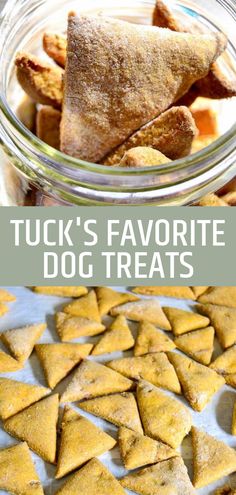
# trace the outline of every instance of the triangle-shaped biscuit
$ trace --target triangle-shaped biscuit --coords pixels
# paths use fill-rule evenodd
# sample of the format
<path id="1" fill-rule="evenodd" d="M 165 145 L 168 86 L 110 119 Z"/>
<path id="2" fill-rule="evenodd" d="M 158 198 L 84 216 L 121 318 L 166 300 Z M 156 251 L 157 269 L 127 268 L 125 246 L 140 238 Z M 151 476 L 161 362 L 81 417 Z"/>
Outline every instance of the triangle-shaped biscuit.
<path id="1" fill-rule="evenodd" d="M 229 349 L 222 354 L 217 358 L 215 360 L 210 366 L 215 371 L 223 376 L 227 384 L 232 386 L 232 387 L 236 388 L 236 345 L 235 345 Z"/>
<path id="2" fill-rule="evenodd" d="M 81 286 L 67 286 L 69 287 L 63 286 L 37 286 L 35 287 L 34 288 L 34 292 L 41 294 L 50 295 L 60 297 L 79 297 L 87 294 L 89 290 L 85 287 Z"/>
<path id="3" fill-rule="evenodd" d="M 106 287 L 97 287 L 96 292 L 99 310 L 101 316 L 107 315 L 112 308 L 118 305 L 120 305 L 128 302 L 132 302 L 138 300 L 138 298 L 132 294 L 128 293 L 124 293 L 115 291 L 113 289 Z"/>
<path id="4" fill-rule="evenodd" d="M 58 383 L 69 374 L 74 367 L 79 364 L 81 360 L 88 356 L 94 346 L 91 344 L 68 344 L 70 343 L 61 344 L 56 343 L 54 344 L 39 344 L 35 346 L 36 352 L 44 371 L 48 385 L 51 389 L 55 388 Z"/>
<path id="5" fill-rule="evenodd" d="M 186 466 L 180 457 L 176 457 L 159 463 L 152 466 L 131 474 L 129 474 L 120 480 L 122 486 L 141 495 L 183 495 L 194 495 L 195 491 L 189 478 Z"/>
<path id="6" fill-rule="evenodd" d="M 63 312 L 58 312 L 60 313 L 56 313 L 55 320 L 56 318 L 56 326 L 57 332 L 62 342 L 65 342 L 82 337 L 89 336 L 93 336 L 101 333 L 105 331 L 105 326 L 101 323 L 90 319 L 77 316 L 71 316 Z"/>
<path id="7" fill-rule="evenodd" d="M 133 347 L 135 342 L 133 336 L 125 318 L 123 315 L 119 315 L 113 322 L 108 330 L 103 334 L 101 338 L 95 346 L 92 352 L 92 355 L 97 355 L 115 352 L 118 351 L 125 351 Z"/>
<path id="8" fill-rule="evenodd" d="M 32 352 L 35 344 L 39 339 L 45 330 L 46 328 L 46 324 L 34 324 L 36 325 L 31 325 L 20 328 L 8 330 L 1 334 L 1 339 L 8 348 L 15 358 L 21 362 L 24 362 L 28 359 Z"/>
<path id="9" fill-rule="evenodd" d="M 5 302 L 12 302 L 16 300 L 16 297 L 9 292 L 8 290 L 1 288 L 0 289 L 0 302 L 4 303 Z"/>
<path id="10" fill-rule="evenodd" d="M 5 304 L 1 302 L 0 303 L 0 317 L 7 313 L 9 310 L 8 306 Z"/>
<path id="11" fill-rule="evenodd" d="M 176 347 L 175 343 L 165 334 L 154 326 L 154 325 L 148 322 L 144 321 L 139 324 L 138 332 L 135 344 L 134 353 L 135 356 L 139 356 L 151 353 L 162 352 L 170 351 Z"/>
<path id="12" fill-rule="evenodd" d="M 93 320 L 99 323 L 101 322 L 101 317 L 99 311 L 98 304 L 95 291 L 93 290 L 86 295 L 68 304 L 64 308 L 64 312 L 73 316 L 78 316 L 82 318 L 85 318 Z"/>
<path id="13" fill-rule="evenodd" d="M 61 397 L 61 402 L 73 402 L 97 397 L 118 392 L 123 392 L 131 389 L 133 385 L 133 382 L 116 372 L 101 364 L 94 361 L 90 361 L 83 361 L 76 371 L 72 379 Z"/>
<path id="14" fill-rule="evenodd" d="M 43 495 L 44 492 L 34 466 L 27 443 L 22 443 L 2 450 L 0 450 L 0 489 L 16 495 Z"/>
<path id="15" fill-rule="evenodd" d="M 38 402 L 30 406 L 4 422 L 4 429 L 11 435 L 21 440 L 26 441 L 29 447 L 47 462 L 51 463 L 55 463 L 56 457 L 57 424 L 58 418 L 58 414 L 59 396 L 56 394 L 45 398 Z"/>
<path id="16" fill-rule="evenodd" d="M 90 461 L 83 467 L 72 475 L 66 483 L 57 491 L 55 495 L 75 495 L 79 494 L 84 495 L 126 495 L 118 480 L 112 475 L 98 459 L 95 458 Z"/>
<path id="17" fill-rule="evenodd" d="M 215 329 L 218 338 L 221 345 L 223 349 L 230 347 L 236 343 L 236 308 L 231 308 L 224 306 L 219 306 L 211 304 L 203 304 L 197 306 L 198 311 L 203 314 L 209 317 L 212 325 Z"/>
<path id="18" fill-rule="evenodd" d="M 16 414 L 20 411 L 24 409 L 49 394 L 51 391 L 50 389 L 40 386 L 33 385 L 5 378 L 0 377 L 0 418 L 4 420 Z"/>
<path id="19" fill-rule="evenodd" d="M 210 287 L 208 286 L 192 286 L 191 288 L 194 294 L 196 299 L 198 299 L 202 294 L 206 292 L 206 290 Z"/>
<path id="20" fill-rule="evenodd" d="M 210 322 L 209 318 L 206 317 L 193 312 L 183 310 L 178 308 L 170 307 L 163 307 L 164 312 L 170 322 L 174 335 L 178 336 L 179 335 L 208 326 Z"/>
<path id="21" fill-rule="evenodd" d="M 181 335 L 175 338 L 175 343 L 178 349 L 182 350 L 186 354 L 200 363 L 204 365 L 208 365 L 210 364 L 214 348 L 214 327 L 207 327 L 205 328 Z"/>
<path id="22" fill-rule="evenodd" d="M 121 427 L 118 434 L 119 446 L 120 451 L 123 462 L 126 469 L 129 470 L 135 469 L 146 465 L 153 464 L 175 457 L 176 457 L 180 454 L 170 447 L 163 443 L 152 439 L 139 433 L 133 431 L 125 427 Z"/>
<path id="23" fill-rule="evenodd" d="M 205 292 L 202 296 L 200 296 L 198 300 L 200 303 L 207 304 L 213 304 L 235 308 L 236 308 L 236 287 L 226 286 L 222 286 L 220 287 L 212 287 Z"/>
<path id="24" fill-rule="evenodd" d="M 147 299 L 134 302 L 127 303 L 117 307 L 113 308 L 110 312 L 112 316 L 124 315 L 128 319 L 135 321 L 146 321 L 154 324 L 165 330 L 171 330 L 170 324 L 165 315 L 158 301 L 154 299 Z"/>
<path id="25" fill-rule="evenodd" d="M 194 410 L 201 412 L 211 400 L 214 394 L 224 385 L 225 381 L 223 377 L 207 367 L 200 364 L 185 356 L 175 353 L 168 353 L 168 357 L 175 368 L 178 377 L 182 387 L 185 396 Z"/>
<path id="26" fill-rule="evenodd" d="M 118 426 L 125 426 L 130 429 L 138 432 L 142 434 L 143 432 L 138 409 L 137 404 L 135 398 L 133 394 L 128 392 L 128 393 L 115 394 L 108 396 L 101 397 L 83 402 L 79 403 L 79 407 L 88 412 Z"/>
<path id="27" fill-rule="evenodd" d="M 168 287 L 162 286 L 156 286 L 148 287 L 142 286 L 144 287 L 136 287 L 133 291 L 134 293 L 146 295 L 151 295 L 167 297 L 173 298 L 184 299 L 188 299 L 195 300 L 195 297 L 190 287 L 182 287 L 166 286 Z"/>
<path id="28" fill-rule="evenodd" d="M 65 76 L 64 99 L 61 128 L 61 151 L 87 161 L 99 162 L 113 149 L 120 145 L 135 131 L 159 115 L 187 92 L 195 81 L 204 77 L 209 71 L 211 65 L 226 47 L 226 37 L 220 34 L 194 35 L 186 33 L 178 33 L 153 27 L 134 24 L 102 16 L 70 16 L 68 23 L 68 46 Z M 173 64 L 173 47 L 178 56 Z"/>
<path id="29" fill-rule="evenodd" d="M 165 388 L 178 394 L 181 394 L 181 389 L 179 381 L 173 366 L 169 361 L 165 353 L 161 352 L 156 353 L 138 357 L 133 357 L 114 360 L 107 363 L 107 366 L 129 378 L 135 380 L 140 380 L 142 379 L 147 381 L 158 387 Z"/>
<path id="30" fill-rule="evenodd" d="M 22 369 L 23 365 L 19 362 L 13 358 L 9 355 L 4 352 L 5 351 L 0 350 L 0 373 L 5 373 L 18 371 L 18 370 Z"/>
<path id="31" fill-rule="evenodd" d="M 110 450 L 115 446 L 116 441 L 87 419 L 69 407 L 65 407 L 62 422 L 61 440 L 58 458 L 56 477 L 58 479 L 66 475 L 72 471 L 78 468 L 94 457 L 97 457 Z"/>
<path id="32" fill-rule="evenodd" d="M 193 454 L 194 474 L 194 479 L 193 483 L 196 488 L 201 488 L 236 471 L 236 451 L 224 443 L 204 432 L 199 430 L 195 427 L 192 427 Z"/>
<path id="33" fill-rule="evenodd" d="M 175 449 L 181 444 L 184 438 L 190 431 L 192 423 L 191 415 L 188 409 L 179 401 L 167 395 L 162 391 L 147 382 L 143 381 L 138 383 L 137 392 L 137 399 L 142 422 L 144 429 L 146 435 L 156 440 L 160 440 Z"/>

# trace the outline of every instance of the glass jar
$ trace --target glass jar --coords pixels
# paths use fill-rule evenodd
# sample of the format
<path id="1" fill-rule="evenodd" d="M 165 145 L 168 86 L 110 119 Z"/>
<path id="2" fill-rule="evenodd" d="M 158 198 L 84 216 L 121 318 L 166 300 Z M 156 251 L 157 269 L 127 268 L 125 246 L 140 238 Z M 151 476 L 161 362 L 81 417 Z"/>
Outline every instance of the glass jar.
<path id="1" fill-rule="evenodd" d="M 0 178 L 0 202 L 4 205 L 126 205 L 186 205 L 194 203 L 207 193 L 218 190 L 236 175 L 236 150 L 235 99 L 218 102 L 221 137 L 203 150 L 186 158 L 157 167 L 134 169 L 101 166 L 72 158 L 51 148 L 33 135 L 16 117 L 16 109 L 22 95 L 14 72 L 14 59 L 17 51 L 27 51 L 39 55 L 42 51 L 42 35 L 47 30 L 65 32 L 68 12 L 73 9 L 79 13 L 99 13 L 139 23 L 150 24 L 155 0 L 88 0 L 84 2 L 77 0 L 8 0 L 1 17 L 0 86 L 1 99 L 0 108 L 1 114 L 0 131 L 2 152 Z M 224 58 L 225 68 L 236 70 L 236 43 L 235 36 L 236 6 L 234 0 L 183 0 L 172 5 L 178 15 L 188 16 L 214 31 L 223 30 L 229 36 L 229 43 Z"/>

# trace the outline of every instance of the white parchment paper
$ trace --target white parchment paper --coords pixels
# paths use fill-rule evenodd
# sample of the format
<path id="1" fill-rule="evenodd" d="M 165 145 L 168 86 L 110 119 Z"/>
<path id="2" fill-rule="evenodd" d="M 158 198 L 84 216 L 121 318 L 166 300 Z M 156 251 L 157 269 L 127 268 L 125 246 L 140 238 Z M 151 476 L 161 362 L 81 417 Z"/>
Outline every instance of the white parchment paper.
<path id="1" fill-rule="evenodd" d="M 62 308 L 69 299 L 34 294 L 30 289 L 24 288 L 7 288 L 17 297 L 17 301 L 10 304 L 10 312 L 0 319 L 0 332 L 8 329 L 22 326 L 33 323 L 46 321 L 48 328 L 40 339 L 40 343 L 59 342 L 54 323 L 54 313 Z M 236 448 L 236 437 L 231 436 L 231 428 L 233 405 L 236 398 L 236 393 L 234 389 L 225 385 L 214 397 L 212 401 L 202 413 L 193 412 L 183 397 L 178 397 L 191 411 L 194 425 L 205 430 L 210 434 L 223 441 L 232 447 Z M 36 355 L 34 352 L 25 365 L 24 369 L 20 371 L 3 375 L 20 381 L 47 386 L 44 375 Z M 55 467 L 46 463 L 33 452 L 32 456 L 45 491 L 45 495 L 54 495 L 59 487 L 65 482 L 66 478 L 60 481 L 54 481 Z M 101 456 L 100 459 L 118 479 L 126 473 L 119 455 L 119 451 L 116 446 L 112 451 Z M 116 438 L 117 428 L 109 423 L 78 409 L 77 403 L 73 405 L 82 415 L 86 416 L 105 431 Z M 190 477 L 192 476 L 192 454 L 191 439 L 189 435 L 184 441 L 181 447 L 181 452 L 189 471 Z M 222 485 L 229 480 L 232 486 L 236 486 L 236 474 L 228 478 L 197 491 L 201 495 L 210 495 L 214 493 L 215 488 Z M 165 298 L 158 298 L 162 304 L 178 307 L 187 310 L 194 306 L 194 302 Z M 17 441 L 5 432 L 1 425 L 0 432 L 0 449 L 17 443 Z M 132 355 L 132 352 L 120 352 L 101 356 L 95 359 L 102 362 L 121 357 Z M 56 387 L 55 392 L 61 393 L 70 379 L 67 378 Z M 79 339 L 79 342 L 96 342 L 100 337 Z M 214 358 L 221 352 L 216 340 Z M 129 323 L 135 335 L 136 331 L 136 324 Z M 0 490 L 0 495 L 7 493 Z M 126 290 L 120 287 L 115 290 Z M 110 319 L 106 318 L 108 324 Z M 170 391 L 166 393 L 173 395 Z"/>

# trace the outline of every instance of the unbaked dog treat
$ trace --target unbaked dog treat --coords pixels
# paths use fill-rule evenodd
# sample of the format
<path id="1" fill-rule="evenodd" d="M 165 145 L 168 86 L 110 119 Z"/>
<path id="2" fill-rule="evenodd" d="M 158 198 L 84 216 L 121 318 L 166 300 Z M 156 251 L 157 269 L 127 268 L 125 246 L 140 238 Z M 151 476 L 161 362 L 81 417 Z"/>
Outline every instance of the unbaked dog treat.
<path id="1" fill-rule="evenodd" d="M 97 355 L 115 352 L 118 351 L 125 351 L 133 347 L 135 343 L 133 336 L 129 327 L 126 319 L 123 315 L 119 315 L 113 322 L 109 328 L 102 336 L 93 349 L 92 355 Z"/>
<path id="2" fill-rule="evenodd" d="M 103 162 L 105 165 L 117 165 L 119 162 L 124 163 L 122 158 L 127 151 L 133 148 L 142 147 L 151 147 L 160 152 L 170 159 L 174 160 L 188 155 L 191 151 L 192 142 L 197 133 L 197 128 L 193 117 L 189 109 L 185 107 L 180 106 L 178 107 L 174 107 L 161 114 L 160 116 L 153 121 L 147 124 L 129 138 L 113 152 L 109 154 Z M 155 156 L 153 155 L 154 160 L 155 162 Z"/>
<path id="3" fill-rule="evenodd" d="M 133 148 L 126 152 L 121 160 L 118 164 L 121 167 L 143 167 L 158 166 L 162 164 L 168 163 L 171 161 L 164 155 L 160 152 L 154 149 L 147 147 L 141 146 L 136 148 Z"/>
<path id="4" fill-rule="evenodd" d="M 215 332 L 213 327 L 208 327 L 202 329 L 190 332 L 179 336 L 175 338 L 175 343 L 178 349 L 182 350 L 186 354 L 198 362 L 206 366 L 210 364 L 214 348 L 214 336 Z"/>
<path id="5" fill-rule="evenodd" d="M 50 146 L 58 150 L 60 149 L 60 132 L 61 112 L 49 106 L 44 106 L 38 110 L 37 114 L 36 123 L 36 133 L 37 137 Z"/>
<path id="6" fill-rule="evenodd" d="M 48 32 L 44 34 L 43 39 L 43 47 L 48 56 L 54 60 L 60 67 L 65 68 L 66 59 L 67 45 L 67 41 L 65 36 L 64 38 L 61 34 Z"/>
<path id="7" fill-rule="evenodd" d="M 3 342 L 8 348 L 13 355 L 15 359 L 23 363 L 28 359 L 33 351 L 35 344 L 40 338 L 44 332 L 46 328 L 46 324 L 42 323 L 42 324 L 29 325 L 25 327 L 8 330 L 1 334 L 0 337 Z"/>
<path id="8" fill-rule="evenodd" d="M 140 356 L 151 353 L 161 352 L 165 352 L 174 349 L 176 346 L 174 342 L 163 332 L 156 328 L 153 324 L 146 321 L 144 321 L 139 324 L 137 336 L 135 343 L 134 354 L 136 356 Z"/>
<path id="9" fill-rule="evenodd" d="M 222 348 L 225 349 L 232 346 L 232 345 L 236 344 L 236 308 L 229 308 L 225 306 L 219 306 L 212 304 L 202 304 L 197 306 L 197 310 L 201 313 L 205 315 L 210 319 L 211 323 L 215 330 L 219 341 Z"/>

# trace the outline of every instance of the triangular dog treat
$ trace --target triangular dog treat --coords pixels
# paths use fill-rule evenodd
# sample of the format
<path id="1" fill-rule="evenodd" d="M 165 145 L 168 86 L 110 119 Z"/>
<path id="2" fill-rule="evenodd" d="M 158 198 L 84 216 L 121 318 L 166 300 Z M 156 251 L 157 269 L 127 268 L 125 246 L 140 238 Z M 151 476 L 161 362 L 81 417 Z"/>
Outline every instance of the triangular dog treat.
<path id="1" fill-rule="evenodd" d="M 0 373 L 5 373 L 18 371 L 18 370 L 22 369 L 23 365 L 19 362 L 13 358 L 9 355 L 4 352 L 5 351 L 0 350 Z"/>
<path id="2" fill-rule="evenodd" d="M 106 327 L 102 323 L 86 318 L 78 316 L 71 316 L 62 312 L 58 312 L 60 313 L 56 313 L 55 320 L 56 318 L 56 326 L 57 332 L 62 342 L 66 342 L 75 339 L 86 336 L 93 336 L 101 333 L 105 331 Z"/>
<path id="3" fill-rule="evenodd" d="M 221 345 L 223 349 L 230 347 L 236 343 L 236 308 L 229 308 L 225 306 L 219 306 L 211 304 L 205 304 L 203 305 L 198 305 L 197 310 L 201 313 L 209 317 L 212 325 L 215 329 L 218 338 Z"/>
<path id="4" fill-rule="evenodd" d="M 195 330 L 206 327 L 208 326 L 210 322 L 209 318 L 203 316 L 192 312 L 183 310 L 178 308 L 170 307 L 163 307 L 164 312 L 170 322 L 174 335 L 178 336 L 179 335 Z"/>
<path id="5" fill-rule="evenodd" d="M 79 364 L 81 360 L 88 356 L 94 346 L 91 344 L 56 344 L 40 344 L 35 346 L 36 351 L 39 359 L 44 371 L 46 378 L 48 384 L 51 389 L 55 388 L 58 383 L 69 374 L 74 367 Z"/>
<path id="6" fill-rule="evenodd" d="M 0 450 L 0 489 L 16 495 L 43 495 L 44 493 L 32 459 L 30 453 L 29 449 L 26 443 L 22 443 L 2 450 Z"/>
<path id="7" fill-rule="evenodd" d="M 94 415 L 102 418 L 118 426 L 124 426 L 130 429 L 138 432 L 143 433 L 141 422 L 137 405 L 134 395 L 131 393 L 122 393 L 120 394 L 115 394 L 108 396 L 101 397 L 83 402 L 79 403 L 79 407 L 88 412 Z"/>
<path id="8" fill-rule="evenodd" d="M 129 474 L 120 480 L 122 486 L 141 495 L 183 495 L 194 495 L 195 491 L 189 478 L 186 466 L 181 458 L 177 457 L 177 458 L 167 460 L 154 465 L 132 474 Z"/>
<path id="9" fill-rule="evenodd" d="M 53 287 L 45 286 L 36 286 L 35 288 L 34 286 L 34 291 L 41 294 L 50 295 L 60 297 L 79 297 L 87 294 L 89 290 L 85 287 L 81 286 L 74 286 L 69 287 L 63 286 L 57 286 Z"/>
<path id="10" fill-rule="evenodd" d="M 195 427 L 192 427 L 193 452 L 194 476 L 194 481 L 193 483 L 196 488 L 201 488 L 210 484 L 236 471 L 236 451 L 224 443 L 204 432 L 199 430 Z"/>
<path id="11" fill-rule="evenodd" d="M 210 287 L 208 286 L 192 286 L 191 288 L 196 298 L 196 299 L 204 293 L 206 292 L 206 290 Z"/>
<path id="12" fill-rule="evenodd" d="M 82 468 L 70 477 L 68 481 L 57 491 L 55 495 L 126 495 L 125 491 L 123 489 L 118 481 L 105 467 L 98 459 L 93 459 L 89 462 Z"/>
<path id="13" fill-rule="evenodd" d="M 129 302 L 137 301 L 138 297 L 134 296 L 133 294 L 114 291 L 113 289 L 106 287 L 97 287 L 96 292 L 99 310 L 101 316 L 107 315 L 112 308 L 118 305 L 120 305 Z"/>
<path id="14" fill-rule="evenodd" d="M 211 369 L 198 363 L 187 357 L 176 353 L 168 353 L 168 357 L 175 368 L 178 377 L 182 387 L 185 396 L 194 410 L 199 412 L 203 410 L 210 401 L 215 393 L 224 385 L 225 381 L 223 378 Z"/>
<path id="15" fill-rule="evenodd" d="M 227 40 L 222 34 L 202 35 L 183 34 L 148 26 L 134 24 L 100 16 L 81 17 L 70 16 L 68 27 L 68 44 L 65 80 L 64 102 L 61 129 L 61 150 L 69 155 L 90 161 L 101 161 L 110 151 L 118 146 L 139 128 L 159 115 L 189 90 L 193 83 L 207 74 L 212 64 L 225 49 Z M 179 53 L 177 58 L 173 64 L 173 53 Z"/>
<path id="16" fill-rule="evenodd" d="M 187 408 L 179 401 L 167 395 L 162 391 L 147 382 L 143 381 L 138 383 L 137 392 L 137 397 L 139 409 L 144 430 L 146 435 L 156 440 L 160 440 L 175 449 L 181 444 L 185 436 L 189 433 L 192 423 L 191 415 Z"/>
<path id="17" fill-rule="evenodd" d="M 131 379 L 138 380 L 142 379 L 147 381 L 158 387 L 165 388 L 178 394 L 182 393 L 179 381 L 174 368 L 169 361 L 165 353 L 161 352 L 154 354 L 150 354 L 140 357 L 133 357 L 114 360 L 108 363 L 107 366 Z"/>
<path id="18" fill-rule="evenodd" d="M 188 299 L 195 300 L 195 297 L 190 287 L 180 287 L 176 286 L 176 287 L 172 286 L 168 287 L 156 286 L 148 287 L 137 287 L 132 291 L 139 294 L 147 295 L 151 295 L 167 297 L 184 299 Z"/>
<path id="19" fill-rule="evenodd" d="M 154 299 L 148 299 L 146 300 L 141 300 L 136 302 L 132 302 L 113 308 L 110 312 L 112 316 L 117 316 L 121 314 L 125 316 L 128 319 L 136 321 L 144 321 L 152 323 L 166 330 L 171 330 L 171 327 L 158 301 Z"/>
<path id="20" fill-rule="evenodd" d="M 227 384 L 232 386 L 232 387 L 236 388 L 236 345 L 235 345 L 226 351 L 215 360 L 210 366 L 212 369 L 221 374 L 224 378 Z"/>
<path id="21" fill-rule="evenodd" d="M 44 397 L 50 393 L 50 389 L 43 387 L 29 384 L 5 378 L 0 378 L 0 418 L 4 420 L 10 417 Z"/>
<path id="22" fill-rule="evenodd" d="M 207 304 L 215 304 L 221 306 L 225 306 L 229 307 L 236 308 L 236 287 L 232 287 L 228 286 L 226 287 L 220 286 L 222 287 L 213 287 L 211 288 L 198 299 L 200 303 Z"/>
<path id="23" fill-rule="evenodd" d="M 99 311 L 98 304 L 95 291 L 93 290 L 88 293 L 88 295 L 84 296 L 79 299 L 77 299 L 64 307 L 64 312 L 69 314 L 73 316 L 78 316 L 84 318 L 90 319 L 100 323 L 101 321 L 101 317 Z"/>
<path id="24" fill-rule="evenodd" d="M 111 325 L 107 332 L 105 332 L 99 341 L 95 346 L 93 350 L 92 355 L 98 355 L 107 353 L 111 353 L 117 351 L 124 351 L 129 349 L 133 347 L 135 342 L 133 336 L 125 318 L 123 315 L 119 315 Z"/>
<path id="25" fill-rule="evenodd" d="M 59 398 L 57 394 L 48 397 L 22 411 L 4 422 L 4 429 L 11 435 L 21 440 L 26 441 L 29 447 L 47 462 L 51 463 L 55 463 L 56 457 L 56 447 L 58 412 Z"/>
<path id="26" fill-rule="evenodd" d="M 176 346 L 172 340 L 168 336 L 158 329 L 151 323 L 144 321 L 139 324 L 138 332 L 137 337 L 135 344 L 134 353 L 135 356 L 140 356 L 146 354 L 160 352 L 165 352 L 174 349 Z"/>
<path id="27" fill-rule="evenodd" d="M 8 348 L 15 358 L 21 362 L 24 362 L 28 359 L 32 352 L 35 344 L 39 339 L 45 330 L 46 328 L 46 324 L 34 324 L 36 325 L 31 325 L 20 328 L 8 330 L 1 334 L 1 339 Z"/>
<path id="28" fill-rule="evenodd" d="M 208 365 L 210 364 L 214 348 L 214 327 L 208 327 L 203 329 L 195 331 L 176 337 L 175 342 L 177 348 L 181 350 L 188 355 L 200 363 L 204 365 Z"/>
<path id="29" fill-rule="evenodd" d="M 62 422 L 61 440 L 58 458 L 56 477 L 57 479 L 62 477 L 86 463 L 87 461 L 104 453 L 111 449 L 115 446 L 116 441 L 87 419 L 69 407 L 65 407 Z"/>
<path id="30" fill-rule="evenodd" d="M 132 387 L 133 383 L 125 377 L 101 364 L 94 361 L 83 361 L 82 363 L 76 371 L 71 381 L 62 395 L 61 402 L 70 402 L 79 401 L 85 399 L 89 399 L 118 392 L 123 392 L 128 390 Z"/>
<path id="31" fill-rule="evenodd" d="M 236 487 L 235 489 L 230 487 L 229 485 L 224 485 L 224 486 L 216 490 L 216 492 L 214 492 L 214 495 L 236 495 Z"/>
<path id="32" fill-rule="evenodd" d="M 0 302 L 12 302 L 16 300 L 16 297 L 6 290 L 7 289 L 0 288 Z"/>
<path id="33" fill-rule="evenodd" d="M 236 403 L 235 401 L 233 413 L 232 424 L 232 435 L 236 435 Z"/>
<path id="34" fill-rule="evenodd" d="M 120 427 L 118 437 L 119 443 L 119 447 L 121 455 L 124 465 L 127 470 L 131 470 L 150 464 L 154 464 L 161 461 L 175 457 L 176 457 L 180 454 L 170 447 L 163 443 L 152 439 L 139 433 L 133 431 L 125 427 Z"/>
<path id="35" fill-rule="evenodd" d="M 7 313 L 9 310 L 9 308 L 4 303 L 0 302 L 0 317 Z"/>

